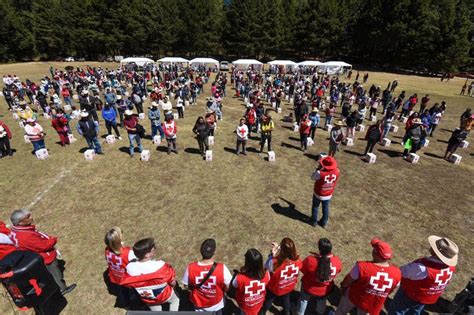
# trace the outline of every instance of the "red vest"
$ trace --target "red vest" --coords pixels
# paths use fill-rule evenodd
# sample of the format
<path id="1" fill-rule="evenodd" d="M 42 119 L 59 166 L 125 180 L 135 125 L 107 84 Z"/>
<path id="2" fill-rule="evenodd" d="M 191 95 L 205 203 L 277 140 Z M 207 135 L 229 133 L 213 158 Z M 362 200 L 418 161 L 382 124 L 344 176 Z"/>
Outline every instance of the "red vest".
<path id="1" fill-rule="evenodd" d="M 163 304 L 170 298 L 173 292 L 173 288 L 169 284 L 175 280 L 175 272 L 171 265 L 165 263 L 162 267 L 153 273 L 143 274 L 135 276 L 131 276 L 127 272 L 122 279 L 121 285 L 134 288 L 140 296 L 143 302 L 149 305 Z"/>
<path id="2" fill-rule="evenodd" d="M 421 280 L 413 280 L 402 278 L 401 286 L 406 296 L 413 300 L 423 304 L 432 304 L 436 303 L 439 297 L 443 294 L 453 275 L 455 270 L 454 266 L 448 266 L 442 263 L 437 263 L 424 258 L 414 261 L 420 263 L 426 267 L 427 277 Z"/>
<path id="3" fill-rule="evenodd" d="M 371 262 L 363 262 L 361 261 L 357 263 L 359 268 L 359 278 L 350 286 L 348 295 L 351 302 L 359 308 L 371 314 L 379 314 L 383 307 L 387 297 L 398 284 L 401 278 L 401 272 L 398 267 L 391 265 L 387 267 L 378 266 Z"/>
<path id="4" fill-rule="evenodd" d="M 36 230 L 34 224 L 29 226 L 15 226 L 11 228 L 10 239 L 14 242 L 16 247 L 20 250 L 30 251 L 41 255 L 44 260 L 44 263 L 47 265 L 51 264 L 57 257 L 57 252 L 55 248 L 55 245 L 57 241 L 56 237 L 52 237 L 42 232 Z"/>
<path id="5" fill-rule="evenodd" d="M 107 262 L 108 266 L 108 275 L 111 282 L 115 284 L 120 284 L 124 275 L 126 272 L 126 267 L 129 262 L 128 257 L 129 257 L 130 249 L 129 247 L 121 247 L 121 253 L 118 255 L 111 251 L 107 247 L 105 250 L 105 258 Z"/>
<path id="6" fill-rule="evenodd" d="M 200 287 L 196 287 L 207 275 L 212 266 L 213 265 L 201 265 L 196 262 L 189 264 L 187 269 L 188 271 L 188 284 L 191 289 L 190 299 L 194 306 L 198 308 L 207 308 L 220 303 L 224 296 L 225 285 L 224 282 L 224 266 L 222 263 L 218 263 L 212 274 L 206 282 Z"/>
<path id="7" fill-rule="evenodd" d="M 339 178 L 339 169 L 337 168 L 329 171 L 324 169 L 320 170 L 320 179 L 315 182 L 314 187 L 314 192 L 317 196 L 326 197 L 331 196 L 333 193 Z"/>
<path id="8" fill-rule="evenodd" d="M 266 286 L 270 280 L 270 276 L 268 272 L 266 272 L 264 278 L 260 280 L 253 279 L 243 274 L 238 274 L 235 279 L 237 283 L 236 294 L 236 300 L 239 306 L 244 312 L 247 315 L 257 315 L 261 308 L 265 299 L 266 293 Z"/>
<path id="9" fill-rule="evenodd" d="M 271 275 L 270 281 L 268 285 L 268 289 L 274 294 L 278 296 L 282 296 L 294 290 L 298 280 L 299 271 L 300 271 L 303 263 L 299 259 L 295 261 L 288 260 L 282 263 L 278 268 L 274 269 L 274 271 Z M 273 263 L 275 267 L 276 262 L 276 258 L 273 258 Z"/>
<path id="10" fill-rule="evenodd" d="M 303 290 L 308 293 L 314 296 L 324 297 L 328 295 L 331 291 L 334 285 L 334 280 L 337 275 L 341 272 L 342 268 L 342 264 L 338 256 L 334 256 L 332 254 L 327 256 L 330 260 L 330 265 L 331 271 L 329 280 L 321 283 L 318 279 L 316 272 L 318 265 L 320 256 L 311 255 L 304 259 L 303 264 L 301 271 L 303 273 L 302 282 Z"/>
<path id="11" fill-rule="evenodd" d="M 300 124 L 300 133 L 303 134 L 309 135 L 311 130 L 311 121 L 307 119 L 303 120 L 302 120 Z"/>

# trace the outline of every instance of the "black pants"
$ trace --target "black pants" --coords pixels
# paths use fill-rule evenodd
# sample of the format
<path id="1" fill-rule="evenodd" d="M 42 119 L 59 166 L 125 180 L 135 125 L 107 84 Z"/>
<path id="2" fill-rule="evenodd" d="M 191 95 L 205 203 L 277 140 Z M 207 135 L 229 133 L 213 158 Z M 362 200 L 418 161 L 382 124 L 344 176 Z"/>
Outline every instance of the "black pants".
<path id="1" fill-rule="evenodd" d="M 266 298 L 261 311 L 262 314 L 266 314 L 266 312 L 270 309 L 272 305 L 274 300 L 277 298 L 281 299 L 283 303 L 284 314 L 290 314 L 291 305 L 290 300 L 290 296 L 291 292 L 287 294 L 281 296 L 277 296 L 274 294 L 269 290 L 267 290 L 266 293 Z"/>
<path id="2" fill-rule="evenodd" d="M 305 150 L 306 152 L 307 148 L 307 143 L 308 135 L 301 133 L 300 134 L 300 138 L 301 148 Z"/>
<path id="3" fill-rule="evenodd" d="M 316 127 L 311 127 L 311 137 L 314 141 L 315 135 L 315 134 L 317 127 L 315 126 Z"/>
<path id="4" fill-rule="evenodd" d="M 374 108 L 371 107 L 370 110 L 370 116 L 376 116 L 376 110 L 378 109 Z"/>
<path id="5" fill-rule="evenodd" d="M 143 113 L 143 103 L 137 103 L 139 104 L 135 104 L 138 114 Z"/>
<path id="6" fill-rule="evenodd" d="M 93 118 L 93 120 L 99 122 L 99 120 L 96 109 L 91 109 L 89 112 L 89 113 Z"/>
<path id="7" fill-rule="evenodd" d="M 374 147 L 377 142 L 377 140 L 373 140 L 369 139 L 367 142 L 367 144 L 364 155 L 366 155 L 368 153 L 372 153 Z"/>
<path id="8" fill-rule="evenodd" d="M 415 142 L 417 143 L 412 143 L 412 147 L 411 150 L 405 149 L 403 153 L 403 156 L 408 156 L 408 153 L 412 153 L 417 154 L 415 153 L 419 150 L 420 144 L 420 142 Z"/>
<path id="9" fill-rule="evenodd" d="M 401 121 L 402 119 L 402 117 L 408 116 L 410 111 L 409 109 L 402 109 L 399 120 Z"/>
<path id="10" fill-rule="evenodd" d="M 177 111 L 178 111 L 179 118 L 184 118 L 184 112 L 183 107 L 177 107 Z"/>
<path id="11" fill-rule="evenodd" d="M 253 129 L 253 127 L 254 125 L 248 123 L 246 124 L 248 128 L 248 135 L 249 139 L 251 137 L 251 133 Z"/>
<path id="12" fill-rule="evenodd" d="M 202 138 L 198 136 L 197 135 L 197 139 L 199 147 L 199 148 L 201 155 L 205 156 L 205 151 L 208 150 L 209 150 L 208 139 L 208 137 Z"/>
<path id="13" fill-rule="evenodd" d="M 214 136 L 214 129 L 216 128 L 210 128 L 209 131 L 209 136 Z"/>
<path id="14" fill-rule="evenodd" d="M 241 145 L 242 147 L 242 153 L 245 153 L 246 155 L 246 140 L 241 140 L 237 139 L 236 144 L 236 153 L 238 154 L 240 153 L 239 149 Z"/>
<path id="15" fill-rule="evenodd" d="M 271 141 L 272 137 L 271 134 L 267 134 L 263 133 L 261 135 L 260 149 L 260 153 L 263 152 L 264 144 L 265 146 L 265 141 L 267 140 L 268 147 L 268 151 L 272 151 L 271 148 Z"/>
<path id="16" fill-rule="evenodd" d="M 8 136 L 3 136 L 5 137 L 0 138 L 0 157 L 6 156 L 11 154 L 11 151 L 10 144 Z"/>
<path id="17" fill-rule="evenodd" d="M 113 123 L 106 121 L 105 120 L 105 125 L 109 136 L 110 135 L 112 134 L 112 127 L 115 132 L 118 138 L 120 135 L 119 131 L 117 127 L 117 123 Z"/>

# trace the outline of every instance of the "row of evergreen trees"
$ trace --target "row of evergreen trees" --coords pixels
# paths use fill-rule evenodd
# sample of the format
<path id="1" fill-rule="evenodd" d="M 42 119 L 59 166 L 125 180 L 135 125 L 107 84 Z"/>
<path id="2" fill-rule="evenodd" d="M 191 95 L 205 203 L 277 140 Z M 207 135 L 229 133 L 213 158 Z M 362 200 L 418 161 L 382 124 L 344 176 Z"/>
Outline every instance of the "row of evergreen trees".
<path id="1" fill-rule="evenodd" d="M 470 0 L 229 0 L 0 0 L 0 59 L 4 61 L 13 60 L 28 60 L 36 58 L 50 59 L 72 55 L 93 59 L 103 56 L 125 55 L 151 55 L 158 58 L 166 55 L 232 57 L 254 57 L 265 60 L 273 58 L 291 58 L 297 60 L 315 58 L 323 60 L 338 59 L 369 65 L 423 69 L 434 71 L 452 71 L 472 64 L 474 49 L 474 1 Z"/>

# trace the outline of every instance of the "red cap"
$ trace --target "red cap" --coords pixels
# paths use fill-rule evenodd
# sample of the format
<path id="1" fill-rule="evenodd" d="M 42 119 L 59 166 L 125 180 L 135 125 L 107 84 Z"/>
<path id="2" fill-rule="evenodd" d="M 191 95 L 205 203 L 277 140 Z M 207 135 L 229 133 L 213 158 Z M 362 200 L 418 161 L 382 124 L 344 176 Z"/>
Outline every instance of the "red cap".
<path id="1" fill-rule="evenodd" d="M 393 252 L 389 244 L 380 240 L 376 238 L 375 238 L 371 240 L 371 244 L 373 248 L 377 253 L 380 257 L 386 260 L 390 260 L 392 257 Z"/>

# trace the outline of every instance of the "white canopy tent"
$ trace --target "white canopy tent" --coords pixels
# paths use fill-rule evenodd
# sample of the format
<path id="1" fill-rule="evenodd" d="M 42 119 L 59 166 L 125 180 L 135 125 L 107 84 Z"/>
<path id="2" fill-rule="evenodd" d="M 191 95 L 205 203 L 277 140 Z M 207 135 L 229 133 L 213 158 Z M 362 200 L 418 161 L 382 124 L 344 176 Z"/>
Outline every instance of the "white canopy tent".
<path id="1" fill-rule="evenodd" d="M 316 61 L 310 60 L 308 61 L 304 61 L 297 64 L 300 66 L 307 66 L 312 67 L 319 66 L 323 65 L 323 63 L 319 61 Z"/>
<path id="2" fill-rule="evenodd" d="M 155 62 L 151 59 L 142 57 L 128 57 L 130 58 L 125 58 L 120 61 L 121 65 L 124 64 L 130 63 L 134 63 L 138 65 L 139 66 L 143 66 L 150 63 L 154 63 Z"/>
<path id="3" fill-rule="evenodd" d="M 196 64 L 212 64 L 218 67 L 219 65 L 219 61 L 215 59 L 209 58 L 195 58 L 189 61 L 190 66 L 191 65 Z"/>
<path id="4" fill-rule="evenodd" d="M 328 73 L 329 74 L 340 74 L 344 72 L 344 71 L 348 69 L 352 69 L 352 65 L 342 61 L 329 61 L 324 63 L 321 67 L 323 71 Z"/>
<path id="5" fill-rule="evenodd" d="M 270 65 L 275 65 L 292 66 L 296 66 L 296 63 L 292 61 L 288 60 L 275 60 L 267 63 Z"/>
<path id="6" fill-rule="evenodd" d="M 179 57 L 165 57 L 158 60 L 157 61 L 157 62 L 162 63 L 189 63 L 189 60 Z"/>
<path id="7" fill-rule="evenodd" d="M 255 59 L 239 59 L 232 62 L 233 65 L 261 65 L 263 64 L 259 61 Z"/>

